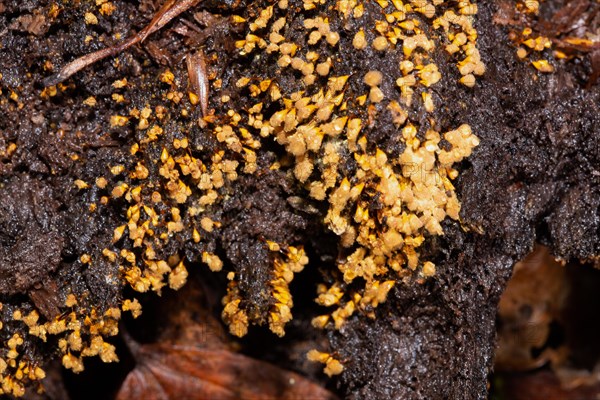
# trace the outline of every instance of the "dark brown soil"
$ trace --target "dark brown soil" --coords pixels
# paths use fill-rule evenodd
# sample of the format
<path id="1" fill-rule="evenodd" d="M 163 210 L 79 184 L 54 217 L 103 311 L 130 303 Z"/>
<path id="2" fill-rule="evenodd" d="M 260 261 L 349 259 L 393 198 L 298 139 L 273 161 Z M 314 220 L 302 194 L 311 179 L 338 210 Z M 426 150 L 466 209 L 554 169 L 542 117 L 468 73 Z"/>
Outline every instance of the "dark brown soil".
<path id="1" fill-rule="evenodd" d="M 497 2 L 480 2 L 477 24 L 480 50 L 488 71 L 473 90 L 441 83 L 437 92 L 444 103 L 435 116 L 445 127 L 468 123 L 482 142 L 462 166 L 456 192 L 462 203 L 462 224 L 445 221 L 444 236 L 436 238 L 424 252 L 438 267 L 436 276 L 423 284 L 397 285 L 372 319 L 356 315 L 339 331 L 327 332 L 331 350 L 346 365 L 340 378 L 325 379 L 314 365 L 305 362 L 306 343 L 325 343 L 322 334 L 311 329 L 309 320 L 320 311 L 312 301 L 320 272 L 307 268 L 292 284 L 295 319 L 281 340 L 256 327 L 240 344 L 243 352 L 318 379 L 346 399 L 485 399 L 495 346 L 495 320 L 497 303 L 515 262 L 532 250 L 535 240 L 548 246 L 554 256 L 568 260 L 585 260 L 600 256 L 600 91 L 596 85 L 585 89 L 591 69 L 587 57 L 556 65 L 556 73 L 540 76 L 529 64 L 518 60 L 505 28 L 493 23 Z M 238 34 L 224 19 L 213 23 L 210 35 L 185 37 L 182 22 L 174 22 L 142 44 L 118 56 L 118 64 L 108 59 L 75 75 L 52 97 L 40 97 L 42 80 L 74 57 L 102 48 L 118 33 L 126 36 L 141 29 L 152 17 L 151 1 L 114 1 L 116 12 L 99 18 L 98 25 L 86 25 L 82 16 L 96 5 L 90 1 L 64 3 L 56 20 L 46 18 L 52 2 L 0 0 L 0 150 L 15 142 L 16 151 L 0 155 L 0 292 L 2 321 L 9 321 L 15 307 L 39 310 L 47 319 L 57 315 L 67 293 L 88 294 L 87 302 L 105 310 L 124 295 L 106 276 L 118 274 L 115 265 L 99 261 L 89 268 L 79 261 L 80 254 L 96 254 L 111 243 L 114 227 L 124 223 L 125 204 L 115 201 L 91 214 L 87 207 L 109 193 L 95 186 L 84 192 L 72 185 L 76 178 L 92 184 L 100 175 L 117 182 L 106 166 L 124 164 L 128 170 L 135 165 L 128 149 L 136 138 L 134 129 L 110 127 L 110 116 L 124 112 L 126 107 L 158 104 L 164 85 L 157 78 L 167 65 L 182 83 L 187 79 L 183 58 L 190 45 L 204 44 L 207 54 L 220 54 L 210 67 L 223 81 L 223 92 L 211 96 L 211 105 L 225 92 L 237 106 L 245 99 L 232 84 L 242 71 L 257 67 L 235 57 L 232 39 Z M 264 316 L 270 304 L 263 292 L 270 275 L 265 239 L 288 244 L 304 243 L 312 261 L 324 270 L 333 266 L 337 253 L 334 239 L 320 223 L 327 208 L 313 202 L 281 172 L 267 170 L 282 149 L 274 147 L 260 153 L 259 168 L 265 173 L 241 178 L 228 189 L 229 201 L 209 211 L 224 226 L 198 248 L 184 235 L 158 251 L 167 256 L 179 249 L 191 263 L 198 262 L 203 251 L 216 252 L 239 277 L 253 315 Z M 47 398 L 62 398 L 66 389 L 72 398 L 90 398 L 90 390 L 102 399 L 115 391 L 131 365 L 131 361 L 119 367 L 91 365 L 83 376 L 52 374 Z M 188 136 L 192 145 L 204 147 L 199 157 L 207 158 L 220 144 L 190 118 L 181 117 L 180 111 L 187 108 L 195 118 L 200 111 L 182 103 L 168 111 L 165 139 Z M 146 298 L 147 317 L 126 327 L 138 340 L 151 342 L 160 336 L 152 308 L 161 309 L 156 298 Z M 395 62 L 347 57 L 345 67 L 353 71 L 397 69 Z M 402 151 L 393 128 L 385 126 L 373 131 L 370 138 L 392 154 Z M 212 282 L 212 312 L 218 314 L 226 280 L 200 271 L 189 278 Z M 243 13 L 244 3 L 208 1 L 196 8 L 218 14 Z M 24 345 L 30 357 L 49 362 L 54 356 L 50 347 L 40 342 Z M 126 104 L 112 102 L 113 82 L 127 75 Z M 446 60 L 437 60 L 442 74 L 457 75 Z M 6 323 L 0 333 L 3 343 L 11 336 L 11 323 Z M 82 102 L 93 95 L 99 104 L 90 108 Z M 144 157 L 157 159 L 161 151 L 158 147 Z M 91 378 L 101 372 L 112 385 Z M 86 36 L 104 37 L 84 45 Z M 181 17 L 192 22 L 192 11 Z"/>

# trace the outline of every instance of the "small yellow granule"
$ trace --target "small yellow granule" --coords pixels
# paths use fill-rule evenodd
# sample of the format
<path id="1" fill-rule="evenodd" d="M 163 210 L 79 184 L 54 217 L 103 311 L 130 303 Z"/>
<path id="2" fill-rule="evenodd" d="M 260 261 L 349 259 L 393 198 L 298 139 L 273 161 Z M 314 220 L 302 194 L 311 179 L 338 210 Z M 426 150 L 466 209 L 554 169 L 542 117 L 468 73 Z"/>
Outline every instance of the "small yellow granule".
<path id="1" fill-rule="evenodd" d="M 123 302 L 122 309 L 124 311 L 130 311 L 133 317 L 135 318 L 139 317 L 142 313 L 142 307 L 138 300 L 136 299 L 130 300 L 128 299 Z"/>
<path id="2" fill-rule="evenodd" d="M 127 117 L 118 115 L 114 115 L 110 117 L 110 125 L 113 127 L 121 127 L 125 126 L 128 122 L 129 120 Z"/>
<path id="3" fill-rule="evenodd" d="M 103 4 L 102 4 L 100 8 L 100 13 L 104 15 L 110 16 L 116 9 L 116 6 L 112 3 L 108 2 Z"/>
<path id="4" fill-rule="evenodd" d="M 88 12 L 89 13 L 85 13 L 84 18 L 86 24 L 90 25 L 94 25 L 98 24 L 98 20 L 96 16 L 92 13 Z"/>
<path id="5" fill-rule="evenodd" d="M 127 78 L 122 78 L 124 79 L 114 81 L 112 84 L 113 87 L 117 89 L 127 86 L 128 80 L 127 82 Z"/>
<path id="6" fill-rule="evenodd" d="M 546 60 L 539 60 L 537 61 L 532 61 L 532 63 L 537 70 L 544 73 L 550 73 L 554 71 L 554 67 Z"/>
<path id="7" fill-rule="evenodd" d="M 431 262 L 428 261 L 424 263 L 422 269 L 423 276 L 428 277 L 435 275 L 436 270 L 435 265 Z"/>
<path id="8" fill-rule="evenodd" d="M 388 49 L 389 45 L 388 41 L 385 37 L 381 36 L 378 36 L 373 42 L 373 48 L 378 51 L 384 51 Z"/>
<path id="9" fill-rule="evenodd" d="M 367 44 L 364 32 L 362 29 L 356 33 L 353 39 L 353 47 L 359 50 L 362 50 L 366 48 Z"/>
<path id="10" fill-rule="evenodd" d="M 97 103 L 95 97 L 91 96 L 87 98 L 83 101 L 83 104 L 91 107 L 95 106 Z"/>
<path id="11" fill-rule="evenodd" d="M 370 89 L 369 96 L 369 100 L 373 103 L 378 103 L 382 101 L 385 97 L 383 93 L 379 87 L 374 86 Z"/>
<path id="12" fill-rule="evenodd" d="M 167 70 L 160 75 L 160 78 L 161 82 L 169 84 L 173 84 L 174 80 L 174 74 L 169 70 Z"/>
<path id="13" fill-rule="evenodd" d="M 464 85 L 471 88 L 475 86 L 476 82 L 476 80 L 473 74 L 468 74 L 460 78 L 459 82 Z"/>
<path id="14" fill-rule="evenodd" d="M 367 85 L 372 87 L 380 85 L 382 81 L 382 73 L 378 71 L 373 70 L 366 73 L 364 77 L 364 81 Z"/>
<path id="15" fill-rule="evenodd" d="M 208 265 L 211 270 L 211 271 L 216 272 L 220 271 L 223 267 L 223 263 L 222 262 L 218 256 L 207 252 L 203 252 L 202 257 L 202 261 Z"/>

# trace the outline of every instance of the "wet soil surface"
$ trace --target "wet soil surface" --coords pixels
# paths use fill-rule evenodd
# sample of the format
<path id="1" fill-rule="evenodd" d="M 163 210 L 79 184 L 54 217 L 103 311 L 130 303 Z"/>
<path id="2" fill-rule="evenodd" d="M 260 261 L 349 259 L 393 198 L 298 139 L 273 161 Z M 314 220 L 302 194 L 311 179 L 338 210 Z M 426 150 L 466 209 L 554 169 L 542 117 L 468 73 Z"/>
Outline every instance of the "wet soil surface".
<path id="1" fill-rule="evenodd" d="M 436 237 L 424 252 L 438 267 L 436 276 L 423 284 L 396 285 L 385 303 L 377 307 L 375 320 L 355 315 L 340 331 L 327 332 L 331 352 L 344 362 L 344 373 L 330 381 L 301 356 L 314 343 L 325 343 L 323 333 L 315 333 L 308 322 L 318 311 L 312 301 L 320 273 L 306 270 L 293 287 L 295 317 L 284 340 L 276 340 L 259 327 L 241 342 L 241 351 L 315 378 L 344 398 L 367 399 L 485 399 L 495 346 L 495 320 L 497 303 L 515 262 L 532 250 L 535 240 L 548 246 L 554 256 L 567 260 L 596 258 L 600 253 L 600 91 L 597 86 L 585 87 L 592 68 L 586 58 L 558 65 L 554 74 L 540 75 L 527 62 L 518 61 L 505 29 L 492 22 L 499 5 L 492 1 L 480 3 L 477 25 L 480 50 L 488 71 L 473 89 L 443 86 L 443 104 L 436 117 L 447 126 L 469 123 L 482 142 L 462 166 L 456 190 L 462 203 L 461 224 L 445 221 L 444 236 Z M 154 104 L 165 85 L 156 78 L 167 66 L 185 83 L 185 35 L 174 33 L 177 23 L 114 59 L 87 68 L 59 87 L 55 96 L 42 96 L 41 80 L 75 57 L 103 47 L 117 34 L 124 36 L 141 29 L 155 12 L 150 1 L 133 2 L 115 1 L 116 11 L 93 25 L 86 24 L 82 15 L 96 6 L 91 1 L 63 7 L 55 20 L 47 18 L 53 2 L 0 0 L 0 261 L 0 296 L 4 321 L 14 308 L 37 308 L 47 319 L 56 316 L 68 290 L 87 295 L 87 301 L 104 310 L 123 296 L 119 287 L 108 283 L 106 277 L 118 275 L 117 266 L 103 261 L 86 268 L 78 257 L 99 252 L 111 242 L 114 228 L 123 223 L 125 205 L 116 201 L 90 214 L 88 206 L 107 194 L 96 186 L 82 193 L 72 183 L 78 179 L 92 183 L 99 175 L 111 179 L 108 165 L 134 166 L 129 150 L 136 133 L 128 128 L 110 126 L 110 116 L 121 113 L 127 106 L 111 100 L 113 82 L 128 76 L 127 107 Z M 319 260 L 322 266 L 333 265 L 336 255 L 335 241 L 320 223 L 326 210 L 312 203 L 284 174 L 264 168 L 277 158 L 278 147 L 260 155 L 265 175 L 239 178 L 229 190 L 227 203 L 211 212 L 224 226 L 197 249 L 184 237 L 159 250 L 168 255 L 180 246 L 189 260 L 197 262 L 202 251 L 218 252 L 242 278 L 241 284 L 258 316 L 270 305 L 262 294 L 268 275 L 269 258 L 263 240 L 305 244 L 311 260 Z M 47 398 L 62 398 L 66 390 L 74 398 L 82 398 L 89 387 L 76 382 L 93 382 L 92 374 L 101 372 L 116 385 L 93 384 L 100 399 L 117 386 L 132 363 L 119 366 L 93 366 L 80 378 L 52 373 Z M 211 51 L 222 52 L 212 68 L 221 73 L 225 85 L 238 67 L 232 42 L 236 30 L 222 22 L 208 38 L 193 36 Z M 173 111 L 164 136 L 174 138 L 189 134 L 190 142 L 210 151 L 219 145 L 191 119 L 180 116 L 181 105 Z M 137 326 L 127 323 L 138 340 L 153 341 L 161 335 L 148 333 L 156 320 L 148 317 Z M 225 15 L 246 6 L 241 3 L 207 2 L 197 9 Z M 227 281 L 195 272 L 190 279 L 212 279 L 216 314 Z M 41 343 L 24 345 L 30 357 L 50 362 L 53 351 Z M 373 138 L 391 153 L 401 151 L 385 132 Z M 0 335 L 2 342 L 11 337 L 11 324 L 6 324 Z M 242 102 L 234 87 L 227 88 L 233 101 Z M 83 103 L 92 95 L 98 101 L 94 108 Z M 147 298 L 149 316 L 157 301 Z M 348 68 L 370 69 L 358 66 L 350 58 Z M 191 11 L 182 16 L 192 21 Z"/>

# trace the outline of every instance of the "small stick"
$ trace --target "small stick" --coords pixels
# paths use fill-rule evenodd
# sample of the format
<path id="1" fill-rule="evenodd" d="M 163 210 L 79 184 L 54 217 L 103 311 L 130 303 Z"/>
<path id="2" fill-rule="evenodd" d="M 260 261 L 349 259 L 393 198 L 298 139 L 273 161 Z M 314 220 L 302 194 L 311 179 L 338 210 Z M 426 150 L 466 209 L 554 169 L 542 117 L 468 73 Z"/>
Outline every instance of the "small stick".
<path id="1" fill-rule="evenodd" d="M 177 16 L 198 4 L 201 0 L 167 0 L 161 7 L 152 20 L 145 28 L 133 36 L 127 39 L 122 43 L 88 54 L 78 58 L 64 66 L 59 72 L 44 79 L 43 86 L 52 86 L 62 82 L 81 70 L 105 58 L 116 54 L 125 50 L 133 45 L 145 40 L 149 35 L 160 29 Z"/>
<path id="2" fill-rule="evenodd" d="M 193 93 L 198 96 L 201 107 L 202 115 L 207 117 L 208 109 L 209 83 L 208 80 L 206 67 L 203 50 L 199 50 L 197 53 L 188 55 L 186 60 L 189 79 Z"/>

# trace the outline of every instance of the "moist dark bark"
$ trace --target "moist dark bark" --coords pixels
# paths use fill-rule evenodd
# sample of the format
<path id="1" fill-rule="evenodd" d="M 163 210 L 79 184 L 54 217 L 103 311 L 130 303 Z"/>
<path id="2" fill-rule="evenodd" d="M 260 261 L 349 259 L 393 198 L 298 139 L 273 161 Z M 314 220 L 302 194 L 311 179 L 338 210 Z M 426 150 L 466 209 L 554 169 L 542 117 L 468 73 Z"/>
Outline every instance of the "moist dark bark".
<path id="1" fill-rule="evenodd" d="M 60 231 L 60 215 L 58 211 L 59 203 L 53 198 L 52 187 L 42 181 L 33 179 L 26 175 L 15 175 L 7 184 L 4 189 L 9 194 L 0 198 L 0 259 L 0 294 L 11 295 L 27 291 L 57 269 L 61 261 L 61 253 L 64 246 L 64 238 Z"/>
<path id="2" fill-rule="evenodd" d="M 558 65 L 556 73 L 541 76 L 526 62 L 518 60 L 504 28 L 493 23 L 496 2 L 480 2 L 477 23 L 479 47 L 488 72 L 472 90 L 455 85 L 459 75 L 447 59 L 435 60 L 445 78 L 435 92 L 442 104 L 435 112 L 443 127 L 468 123 L 482 142 L 461 166 L 456 190 L 462 203 L 461 223 L 444 222 L 444 236 L 433 238 L 421 255 L 437 264 L 437 275 L 424 283 L 398 284 L 375 312 L 375 320 L 355 314 L 341 330 L 328 332 L 331 350 L 345 365 L 344 373 L 334 380 L 341 397 L 361 399 L 477 399 L 487 397 L 487 377 L 493 366 L 496 306 L 513 264 L 531 250 L 536 240 L 549 246 L 554 256 L 566 259 L 591 259 L 600 255 L 600 91 L 597 86 L 585 88 L 591 67 L 585 58 Z M 0 148 L 16 143 L 15 152 L 0 156 L 0 294 L 3 320 L 9 320 L 13 310 L 38 308 L 50 319 L 68 293 L 85 294 L 88 301 L 102 311 L 122 297 L 122 289 L 105 277 L 118 275 L 117 266 L 102 260 L 87 269 L 77 257 L 98 252 L 111 242 L 113 229 L 124 222 L 125 203 L 117 201 L 90 214 L 89 205 L 110 194 L 97 187 L 81 192 L 71 185 L 77 178 L 92 184 L 100 175 L 115 180 L 107 169 L 113 164 L 132 165 L 129 147 L 136 136 L 131 129 L 110 127 L 109 119 L 129 106 L 156 105 L 164 84 L 156 78 L 168 64 L 179 81 L 187 80 L 182 59 L 190 43 L 206 45 L 206 54 L 219 53 L 218 59 L 208 67 L 225 82 L 223 92 L 210 94 L 214 105 L 224 92 L 231 96 L 232 106 L 246 107 L 245 97 L 232 83 L 241 71 L 270 66 L 245 64 L 233 52 L 237 31 L 223 21 L 207 36 L 184 35 L 184 24 L 176 22 L 118 58 L 118 64 L 108 59 L 77 74 L 53 97 L 42 98 L 40 82 L 48 75 L 43 63 L 49 58 L 55 69 L 74 58 L 107 45 L 115 33 L 129 34 L 142 28 L 153 14 L 147 3 L 114 2 L 116 11 L 93 26 L 85 24 L 82 16 L 93 3 L 65 5 L 56 20 L 39 19 L 51 6 L 50 1 L 0 1 L 0 89 Z M 263 290 L 270 277 L 269 257 L 264 240 L 306 245 L 310 256 L 329 280 L 337 253 L 334 240 L 320 224 L 325 211 L 279 171 L 243 178 L 230 187 L 224 207 L 208 211 L 223 221 L 223 229 L 198 249 L 183 235 L 158 251 L 168 255 L 180 249 L 190 261 L 198 261 L 202 250 L 219 253 L 227 266 L 242 276 L 240 285 L 255 313 L 265 317 L 270 303 Z M 308 374 L 315 373 L 300 360 L 307 346 L 293 345 L 315 335 L 308 321 L 322 311 L 311 302 L 321 275 L 310 271 L 293 287 L 296 319 L 291 326 L 292 338 L 276 343 L 270 335 L 248 337 L 242 350 Z M 188 133 L 191 143 L 209 154 L 220 145 L 175 106 L 164 134 L 171 139 Z M 357 57 L 341 58 L 341 68 L 361 75 L 374 67 L 391 76 L 397 72 L 397 63 Z M 369 132 L 369 139 L 394 156 L 403 150 L 390 123 Z M 227 15 L 245 4 L 209 2 L 195 9 Z M 115 80 L 128 76 L 127 104 L 110 101 Z M 54 357 L 50 346 L 42 343 L 26 344 L 30 356 L 46 361 Z M 0 333 L 3 342 L 12 335 L 14 326 L 8 323 Z M 284 150 L 275 146 L 261 157 L 274 158 Z M 96 95 L 98 106 L 89 108 L 82 101 Z M 42 294 L 36 285 L 45 281 L 53 282 Z M 156 159 L 161 151 L 157 148 L 145 156 Z M 87 35 L 105 38 L 85 44 Z M 425 114 L 410 116 L 426 125 Z M 7 100 L 11 91 L 18 93 L 18 100 Z M 346 169 L 355 169 L 353 160 L 347 160 Z M 289 88 L 299 84 L 286 77 Z M 213 291 L 221 297 L 224 286 Z M 193 20 L 191 11 L 181 17 Z"/>

